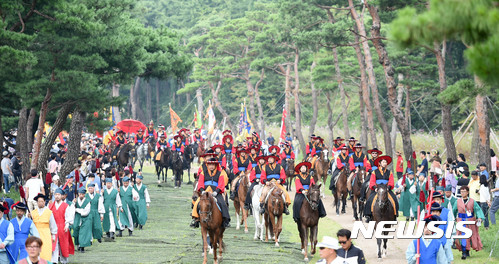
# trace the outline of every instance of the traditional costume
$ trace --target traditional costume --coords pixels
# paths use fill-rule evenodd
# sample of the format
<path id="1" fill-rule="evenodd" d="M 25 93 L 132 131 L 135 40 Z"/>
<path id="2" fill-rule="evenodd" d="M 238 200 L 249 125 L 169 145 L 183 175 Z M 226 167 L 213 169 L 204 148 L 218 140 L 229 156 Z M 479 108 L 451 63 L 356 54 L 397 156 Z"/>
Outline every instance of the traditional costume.
<path id="1" fill-rule="evenodd" d="M 54 243 L 53 244 L 53 249 L 51 261 L 55 263 L 61 262 L 62 263 L 68 263 L 68 259 L 69 255 L 74 255 L 74 246 L 73 241 L 71 236 L 70 227 L 73 223 L 74 215 L 74 210 L 65 202 L 63 200 L 59 201 L 54 201 L 49 203 L 49 208 L 52 212 L 57 226 L 57 235 Z M 63 195 L 63 190 L 59 188 L 54 192 Z"/>
<path id="2" fill-rule="evenodd" d="M 21 219 L 16 217 L 10 221 L 14 229 L 14 242 L 7 247 L 11 255 L 9 255 L 9 259 L 11 263 L 16 263 L 19 259 L 23 259 L 27 257 L 27 252 L 25 246 L 25 242 L 29 235 L 37 237 L 41 237 L 40 236 L 36 227 L 32 220 L 28 218 L 23 215 Z M 17 210 L 22 210 L 26 212 L 28 208 L 24 203 L 19 202 L 11 206 Z"/>
<path id="3" fill-rule="evenodd" d="M 92 237 L 92 215 L 90 215 L 91 206 L 90 202 L 92 202 L 84 196 L 83 198 L 78 197 L 76 203 L 74 204 L 75 208 L 75 213 L 73 227 L 73 232 L 74 242 L 78 247 L 80 252 L 84 253 L 84 248 L 91 245 Z M 79 194 L 85 194 L 86 190 L 83 188 L 79 188 L 78 191 Z"/>
<path id="4" fill-rule="evenodd" d="M 134 201 L 135 212 L 137 217 L 137 223 L 140 230 L 146 224 L 147 218 L 148 217 L 147 213 L 147 209 L 149 206 L 151 202 L 149 193 L 146 184 L 145 186 L 142 182 L 138 183 L 138 181 L 133 187 L 136 193 L 137 191 L 139 198 L 138 199 Z M 143 180 L 143 176 L 138 174 L 137 178 L 141 180 Z"/>
<path id="5" fill-rule="evenodd" d="M 127 186 L 124 185 L 120 187 L 119 195 L 122 203 L 122 206 L 119 212 L 119 217 L 121 225 L 121 229 L 118 236 L 122 236 L 122 230 L 128 227 L 129 232 L 129 236 L 132 236 L 134 225 L 133 221 L 135 213 L 135 207 L 133 203 L 134 198 L 138 200 L 138 193 L 134 190 L 132 186 L 129 185 Z M 130 177 L 124 177 L 122 182 L 130 182 Z"/>
<path id="6" fill-rule="evenodd" d="M 54 241 L 58 232 L 58 228 L 52 211 L 45 206 L 41 208 L 36 208 L 31 214 L 33 221 L 39 233 L 41 239 L 43 243 L 40 255 L 41 258 L 46 259 L 51 259 L 53 250 L 52 238 Z M 40 198 L 46 199 L 45 195 L 39 194 L 33 199 L 36 201 Z"/>
<path id="7" fill-rule="evenodd" d="M 107 189 L 107 185 L 103 192 L 103 200 L 105 212 L 102 224 L 104 233 L 105 231 L 108 238 L 113 238 L 117 228 L 120 229 L 121 225 L 118 220 L 117 211 L 119 209 L 121 209 L 122 203 L 118 191 L 112 187 Z M 107 177 L 105 181 L 106 183 L 111 182 L 112 184 L 112 179 Z"/>

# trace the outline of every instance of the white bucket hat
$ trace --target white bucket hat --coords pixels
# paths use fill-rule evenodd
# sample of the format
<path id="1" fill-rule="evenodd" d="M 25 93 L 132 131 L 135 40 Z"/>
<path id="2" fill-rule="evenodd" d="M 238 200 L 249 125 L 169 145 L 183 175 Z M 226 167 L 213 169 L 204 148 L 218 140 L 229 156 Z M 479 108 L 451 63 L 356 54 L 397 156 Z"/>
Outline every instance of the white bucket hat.
<path id="1" fill-rule="evenodd" d="M 323 236 L 322 241 L 317 244 L 317 247 L 323 247 L 337 250 L 338 248 L 339 250 L 340 246 L 338 240 L 335 238 L 327 236 Z"/>

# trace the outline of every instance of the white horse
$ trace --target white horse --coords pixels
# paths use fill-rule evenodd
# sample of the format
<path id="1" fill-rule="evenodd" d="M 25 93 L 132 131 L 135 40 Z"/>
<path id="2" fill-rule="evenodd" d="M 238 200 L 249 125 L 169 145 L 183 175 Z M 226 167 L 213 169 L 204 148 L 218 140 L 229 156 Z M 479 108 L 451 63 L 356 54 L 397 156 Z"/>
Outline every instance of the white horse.
<path id="1" fill-rule="evenodd" d="M 145 161 L 147 155 L 148 149 L 148 144 L 142 144 L 137 148 L 136 153 L 137 160 L 139 161 L 140 167 L 141 172 L 142 170 L 144 161 Z"/>
<path id="2" fill-rule="evenodd" d="M 265 224 L 264 215 L 259 213 L 260 209 L 260 198 L 262 194 L 263 188 L 264 187 L 262 184 L 258 184 L 253 188 L 252 201 L 252 207 L 253 215 L 255 223 L 255 231 L 254 240 L 257 240 L 259 237 L 262 242 L 264 239 L 264 234 Z M 259 235 L 259 231 L 260 229 L 260 233 Z"/>

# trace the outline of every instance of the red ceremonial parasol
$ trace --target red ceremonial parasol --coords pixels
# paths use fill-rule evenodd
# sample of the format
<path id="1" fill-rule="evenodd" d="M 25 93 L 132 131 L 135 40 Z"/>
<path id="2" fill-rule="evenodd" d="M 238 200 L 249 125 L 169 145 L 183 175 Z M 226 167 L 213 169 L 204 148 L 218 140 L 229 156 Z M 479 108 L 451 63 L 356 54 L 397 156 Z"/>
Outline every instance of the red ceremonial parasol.
<path id="1" fill-rule="evenodd" d="M 126 119 L 121 121 L 116 125 L 116 126 L 118 130 L 124 130 L 122 131 L 128 134 L 129 133 L 137 133 L 137 132 L 141 127 L 144 132 L 146 130 L 146 126 L 141 122 L 137 120 L 130 119 Z"/>

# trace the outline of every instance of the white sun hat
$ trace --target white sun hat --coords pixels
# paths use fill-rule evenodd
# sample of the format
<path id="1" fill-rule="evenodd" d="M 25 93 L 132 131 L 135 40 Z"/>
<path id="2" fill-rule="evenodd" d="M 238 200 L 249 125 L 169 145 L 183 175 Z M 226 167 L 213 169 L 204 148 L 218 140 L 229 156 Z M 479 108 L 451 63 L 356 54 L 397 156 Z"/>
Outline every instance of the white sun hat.
<path id="1" fill-rule="evenodd" d="M 322 241 L 317 244 L 317 247 L 323 247 L 333 249 L 339 249 L 340 247 L 338 240 L 335 238 L 327 236 L 323 236 Z"/>

